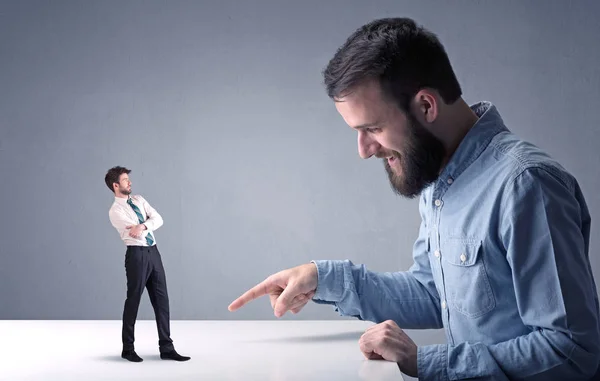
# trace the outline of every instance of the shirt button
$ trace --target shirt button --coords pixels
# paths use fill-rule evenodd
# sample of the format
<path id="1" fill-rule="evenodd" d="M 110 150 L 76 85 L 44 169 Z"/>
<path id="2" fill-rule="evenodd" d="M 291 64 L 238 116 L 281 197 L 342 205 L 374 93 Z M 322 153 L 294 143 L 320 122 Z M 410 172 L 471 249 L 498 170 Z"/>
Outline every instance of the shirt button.
<path id="1" fill-rule="evenodd" d="M 442 205 L 442 201 L 438 199 L 434 201 L 435 205 L 435 206 L 440 207 Z"/>
<path id="2" fill-rule="evenodd" d="M 453 178 L 451 177 L 450 176 L 447 180 L 447 182 L 449 185 L 453 183 Z"/>
<path id="3" fill-rule="evenodd" d="M 463 254 L 461 254 L 460 258 L 461 262 L 465 262 L 466 260 L 466 256 L 463 252 Z"/>
<path id="4" fill-rule="evenodd" d="M 442 301 L 441 305 L 442 307 L 442 309 L 446 309 L 446 301 L 444 301 L 446 300 Z"/>
<path id="5" fill-rule="evenodd" d="M 440 252 L 439 250 L 435 250 L 434 254 L 436 258 L 439 258 L 440 256 Z"/>

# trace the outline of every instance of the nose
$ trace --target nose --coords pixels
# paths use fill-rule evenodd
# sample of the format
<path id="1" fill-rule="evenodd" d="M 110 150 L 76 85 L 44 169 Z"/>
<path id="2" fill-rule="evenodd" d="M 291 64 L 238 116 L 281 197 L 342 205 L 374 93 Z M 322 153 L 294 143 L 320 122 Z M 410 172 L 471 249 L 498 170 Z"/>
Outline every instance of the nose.
<path id="1" fill-rule="evenodd" d="M 364 159 L 367 159 L 376 154 L 381 147 L 381 145 L 367 133 L 363 131 L 358 131 L 358 148 L 359 156 Z"/>

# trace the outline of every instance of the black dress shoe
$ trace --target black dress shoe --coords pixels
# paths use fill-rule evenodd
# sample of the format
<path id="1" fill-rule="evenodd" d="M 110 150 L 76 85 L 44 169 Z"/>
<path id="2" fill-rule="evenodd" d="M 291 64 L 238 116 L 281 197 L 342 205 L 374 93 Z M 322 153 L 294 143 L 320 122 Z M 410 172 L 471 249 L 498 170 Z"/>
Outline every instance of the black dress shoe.
<path id="1" fill-rule="evenodd" d="M 129 361 L 134 362 L 142 362 L 143 360 L 142 358 L 138 356 L 136 352 L 133 350 L 122 351 L 121 357 Z"/>
<path id="2" fill-rule="evenodd" d="M 191 357 L 179 355 L 175 350 L 171 350 L 173 351 L 165 352 L 160 354 L 160 358 L 164 360 L 187 361 L 190 360 Z"/>

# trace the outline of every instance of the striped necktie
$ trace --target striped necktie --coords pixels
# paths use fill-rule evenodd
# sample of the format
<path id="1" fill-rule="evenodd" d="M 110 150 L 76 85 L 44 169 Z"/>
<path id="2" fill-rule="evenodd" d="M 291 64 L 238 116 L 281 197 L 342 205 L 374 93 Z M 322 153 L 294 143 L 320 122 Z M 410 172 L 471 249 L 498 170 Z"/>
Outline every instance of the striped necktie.
<path id="1" fill-rule="evenodd" d="M 139 224 L 141 224 L 145 221 L 142 215 L 140 210 L 133 202 L 131 198 L 128 198 L 127 202 L 132 208 L 136 214 L 138 218 L 139 222 Z M 146 241 L 150 247 L 154 242 L 154 241 L 152 237 L 150 231 L 146 236 Z"/>

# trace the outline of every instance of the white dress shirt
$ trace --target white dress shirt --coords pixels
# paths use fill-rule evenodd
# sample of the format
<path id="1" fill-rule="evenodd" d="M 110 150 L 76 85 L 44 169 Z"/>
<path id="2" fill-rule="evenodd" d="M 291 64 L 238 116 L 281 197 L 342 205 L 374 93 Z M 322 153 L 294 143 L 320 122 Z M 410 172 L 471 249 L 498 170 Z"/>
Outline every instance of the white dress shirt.
<path id="1" fill-rule="evenodd" d="M 139 208 L 141 214 L 147 218 L 143 223 L 147 229 L 143 231 L 139 239 L 129 236 L 130 230 L 125 227 L 132 225 L 134 226 L 139 224 L 139 220 L 134 210 L 127 202 L 127 198 L 116 197 L 109 211 L 109 218 L 111 223 L 115 228 L 124 242 L 126 246 L 148 246 L 145 236 L 152 231 L 152 237 L 156 245 L 156 238 L 154 231 L 163 225 L 163 220 L 160 214 L 140 195 L 132 195 L 130 197 L 135 205 Z"/>

